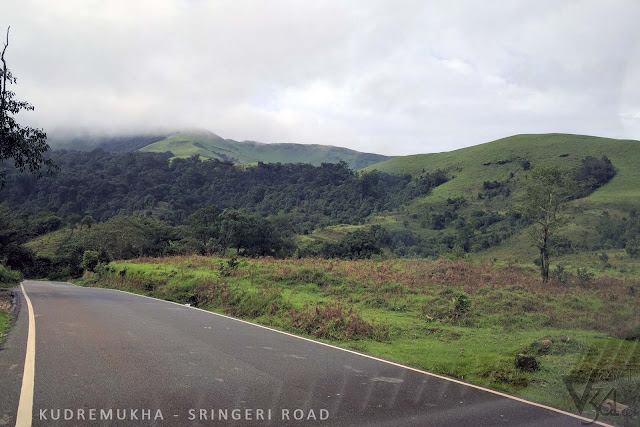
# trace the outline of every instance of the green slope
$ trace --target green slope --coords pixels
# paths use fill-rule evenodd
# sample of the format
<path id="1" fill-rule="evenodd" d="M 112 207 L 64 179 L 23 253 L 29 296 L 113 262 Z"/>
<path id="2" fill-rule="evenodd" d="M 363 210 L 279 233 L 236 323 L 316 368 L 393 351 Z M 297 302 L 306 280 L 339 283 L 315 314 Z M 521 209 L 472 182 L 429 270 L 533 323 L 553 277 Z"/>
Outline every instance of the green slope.
<path id="1" fill-rule="evenodd" d="M 612 162 L 618 174 L 608 183 L 589 196 L 586 200 L 598 204 L 612 205 L 621 204 L 640 204 L 640 141 L 611 139 L 598 137 L 566 134 L 540 134 L 538 135 L 518 135 L 475 146 L 449 152 L 398 157 L 370 166 L 364 170 L 377 170 L 390 173 L 410 173 L 414 175 L 420 174 L 423 170 L 430 171 L 441 169 L 447 170 L 456 177 L 433 191 L 432 199 L 444 199 L 458 195 L 470 196 L 481 188 L 484 181 L 506 180 L 512 172 L 517 175 L 523 172 L 521 161 L 528 160 L 533 168 L 537 165 L 571 167 L 577 166 L 584 157 L 589 156 L 599 157 L 606 155 Z"/>
<path id="2" fill-rule="evenodd" d="M 267 144 L 251 141 L 240 142 L 228 139 L 224 139 L 210 132 L 204 131 L 191 131 L 173 135 L 139 149 L 145 152 L 171 152 L 177 157 L 186 157 L 197 155 L 203 158 L 210 158 L 233 161 L 235 163 L 253 163 L 259 161 L 273 163 L 277 162 L 286 163 L 310 163 L 316 165 L 323 163 L 336 163 L 340 161 L 346 162 L 351 168 L 360 169 L 388 159 L 391 157 L 376 154 L 364 153 L 340 147 L 321 145 L 291 144 Z"/>

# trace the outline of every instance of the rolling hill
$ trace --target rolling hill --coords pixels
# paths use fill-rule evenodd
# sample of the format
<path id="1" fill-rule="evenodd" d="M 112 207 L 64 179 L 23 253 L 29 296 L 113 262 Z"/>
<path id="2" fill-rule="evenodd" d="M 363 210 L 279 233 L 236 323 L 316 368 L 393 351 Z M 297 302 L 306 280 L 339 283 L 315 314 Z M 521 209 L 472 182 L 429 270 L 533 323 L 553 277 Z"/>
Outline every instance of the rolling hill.
<path id="1" fill-rule="evenodd" d="M 429 198 L 435 200 L 458 196 L 469 196 L 477 193 L 485 181 L 500 181 L 509 179 L 512 173 L 517 176 L 523 173 L 522 163 L 528 161 L 531 167 L 540 166 L 557 166 L 571 168 L 579 165 L 582 159 L 588 156 L 599 157 L 606 156 L 612 161 L 617 173 L 611 181 L 587 197 L 587 201 L 597 204 L 612 205 L 640 205 L 640 141 L 613 139 L 591 136 L 564 134 L 526 134 L 512 136 L 483 144 L 448 152 L 397 157 L 368 167 L 364 171 L 377 170 L 389 173 L 409 173 L 416 176 L 425 171 L 443 169 L 448 171 L 455 177 L 448 182 L 436 188 Z"/>
<path id="2" fill-rule="evenodd" d="M 270 163 L 309 163 L 317 166 L 323 163 L 337 163 L 344 160 L 352 169 L 361 169 L 393 157 L 370 153 L 364 153 L 345 148 L 327 145 L 283 143 L 268 144 L 254 141 L 238 141 L 223 138 L 207 130 L 189 130 L 179 132 L 157 133 L 123 136 L 111 136 L 93 137 L 89 135 L 52 138 L 51 144 L 55 148 L 86 150 L 97 148 L 112 152 L 131 152 L 135 151 L 165 153 L 170 152 L 176 157 L 189 157 L 198 154 L 201 158 L 225 160 L 240 164 L 261 162 Z"/>

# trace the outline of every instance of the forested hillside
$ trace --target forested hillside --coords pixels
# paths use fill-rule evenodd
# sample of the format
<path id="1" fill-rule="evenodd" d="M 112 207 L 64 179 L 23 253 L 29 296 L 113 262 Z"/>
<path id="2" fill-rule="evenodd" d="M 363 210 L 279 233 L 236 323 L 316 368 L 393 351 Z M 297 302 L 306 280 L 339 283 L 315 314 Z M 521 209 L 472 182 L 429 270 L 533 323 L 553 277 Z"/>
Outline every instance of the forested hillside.
<path id="1" fill-rule="evenodd" d="M 84 251 L 94 251 L 101 261 L 147 255 L 161 255 L 171 253 L 212 253 L 234 248 L 238 254 L 288 256 L 297 251 L 292 236 L 309 234 L 316 229 L 338 224 L 361 225 L 374 212 L 394 211 L 413 199 L 424 195 L 447 180 L 447 175 L 438 170 L 415 178 L 408 175 L 392 175 L 378 172 L 356 173 L 343 162 L 318 166 L 306 164 L 275 164 L 259 163 L 249 168 L 214 159 L 202 160 L 197 157 L 170 159 L 170 155 L 147 153 L 109 153 L 99 149 L 90 152 L 54 151 L 51 157 L 60 168 L 58 174 L 38 180 L 32 175 L 19 173 L 7 167 L 7 185 L 2 190 L 4 228 L 0 241 L 7 265 L 36 274 L 47 274 L 58 269 L 71 275 L 80 270 Z M 349 247 L 330 245 L 316 248 L 308 254 L 324 253 L 328 256 L 363 257 L 380 252 L 379 244 L 367 233 L 356 233 L 345 241 Z M 22 244 L 39 235 L 45 235 L 28 244 L 38 255 L 31 254 Z"/>
<path id="2" fill-rule="evenodd" d="M 1 197 L 13 209 L 32 214 L 42 210 L 52 212 L 66 222 L 76 222 L 81 216 L 90 215 L 97 221 L 104 221 L 118 214 L 141 214 L 178 224 L 196 210 L 213 204 L 221 208 L 240 209 L 263 216 L 285 214 L 296 218 L 295 225 L 313 228 L 320 224 L 326 225 L 342 223 L 359 224 L 374 211 L 394 210 L 415 197 L 426 194 L 431 188 L 446 181 L 444 173 L 424 174 L 414 179 L 409 175 L 392 175 L 375 171 L 361 174 L 354 172 L 345 163 L 314 165 L 306 164 L 274 164 L 262 163 L 249 167 L 240 167 L 228 162 L 212 159 L 203 161 L 196 156 L 184 159 L 169 159 L 169 155 L 145 153 L 110 153 L 100 150 L 89 152 L 55 151 L 51 157 L 61 169 L 56 175 L 38 180 L 30 174 L 19 174 L 8 168 L 8 184 L 0 193 Z"/>
<path id="3" fill-rule="evenodd" d="M 148 255 L 232 253 L 240 255 L 305 256 L 356 258 L 409 256 L 414 257 L 462 256 L 472 253 L 491 259 L 530 264 L 536 259 L 535 244 L 529 237 L 534 221 L 521 213 L 526 189 L 535 180 L 533 172 L 551 167 L 574 184 L 566 208 L 565 226 L 549 235 L 549 253 L 554 257 L 607 249 L 624 251 L 632 259 L 640 254 L 640 222 L 635 198 L 623 196 L 634 189 L 628 183 L 637 173 L 635 163 L 637 142 L 562 136 L 570 142 L 561 149 L 541 136 L 534 138 L 516 138 L 511 146 L 503 140 L 453 152 L 390 160 L 379 165 L 382 172 L 373 168 L 357 172 L 343 162 L 314 165 L 304 163 L 239 165 L 229 161 L 191 157 L 175 158 L 172 153 L 113 153 L 98 149 L 91 151 L 53 151 L 51 157 L 60 169 L 56 175 L 38 180 L 31 174 L 22 174 L 5 164 L 7 184 L 0 192 L 3 225 L 0 240 L 0 255 L 8 266 L 41 275 L 63 270 L 68 274 L 81 273 L 85 251 L 93 251 L 89 258 L 104 261 Z M 549 135 L 548 140 L 555 142 L 561 136 Z"/>

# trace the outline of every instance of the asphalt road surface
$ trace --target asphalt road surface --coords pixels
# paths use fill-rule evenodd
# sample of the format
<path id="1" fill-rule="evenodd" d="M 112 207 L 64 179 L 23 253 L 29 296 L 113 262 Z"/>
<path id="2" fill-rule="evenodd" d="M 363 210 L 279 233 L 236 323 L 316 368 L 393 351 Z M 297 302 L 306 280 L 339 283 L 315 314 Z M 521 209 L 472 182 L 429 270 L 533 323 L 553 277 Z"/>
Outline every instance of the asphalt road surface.
<path id="1" fill-rule="evenodd" d="M 20 307 L 18 318 L 0 353 L 0 425 L 15 425 L 21 393 L 26 394 L 24 406 L 34 426 L 146 425 L 163 426 L 213 425 L 428 426 L 581 426 L 581 420 L 573 416 L 429 374 L 237 320 L 172 303 L 107 289 L 84 288 L 62 283 L 26 281 L 23 287 L 33 307 L 35 330 L 33 404 L 29 405 L 29 380 L 23 382 L 29 328 L 29 306 L 22 291 L 18 289 Z"/>

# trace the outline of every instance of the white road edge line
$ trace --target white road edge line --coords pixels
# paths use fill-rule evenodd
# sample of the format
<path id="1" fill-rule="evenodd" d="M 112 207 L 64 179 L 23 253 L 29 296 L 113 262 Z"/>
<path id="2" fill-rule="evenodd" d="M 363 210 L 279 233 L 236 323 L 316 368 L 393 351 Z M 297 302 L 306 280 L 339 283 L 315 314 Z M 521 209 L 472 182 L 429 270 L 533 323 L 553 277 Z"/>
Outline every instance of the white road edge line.
<path id="1" fill-rule="evenodd" d="M 429 376 L 476 389 L 513 400 L 530 405 L 575 418 L 582 421 L 586 421 L 591 424 L 609 427 L 615 427 L 613 425 L 598 421 L 556 408 L 527 400 L 511 395 L 487 388 L 437 374 L 416 368 L 383 359 L 326 343 L 279 330 L 266 326 L 241 319 L 186 305 L 174 302 L 151 297 L 121 290 L 108 288 L 95 288 L 91 287 L 90 289 L 100 289 L 111 290 L 150 299 L 157 301 L 174 304 L 184 308 L 188 308 L 250 325 L 288 336 L 303 340 L 373 360 L 409 370 Z"/>
<path id="2" fill-rule="evenodd" d="M 16 420 L 16 427 L 30 427 L 32 424 L 34 387 L 35 371 L 35 317 L 33 307 L 24 287 L 24 281 L 20 285 L 28 307 L 28 315 L 29 320 L 26 353 L 21 392 L 19 402 Z"/>

